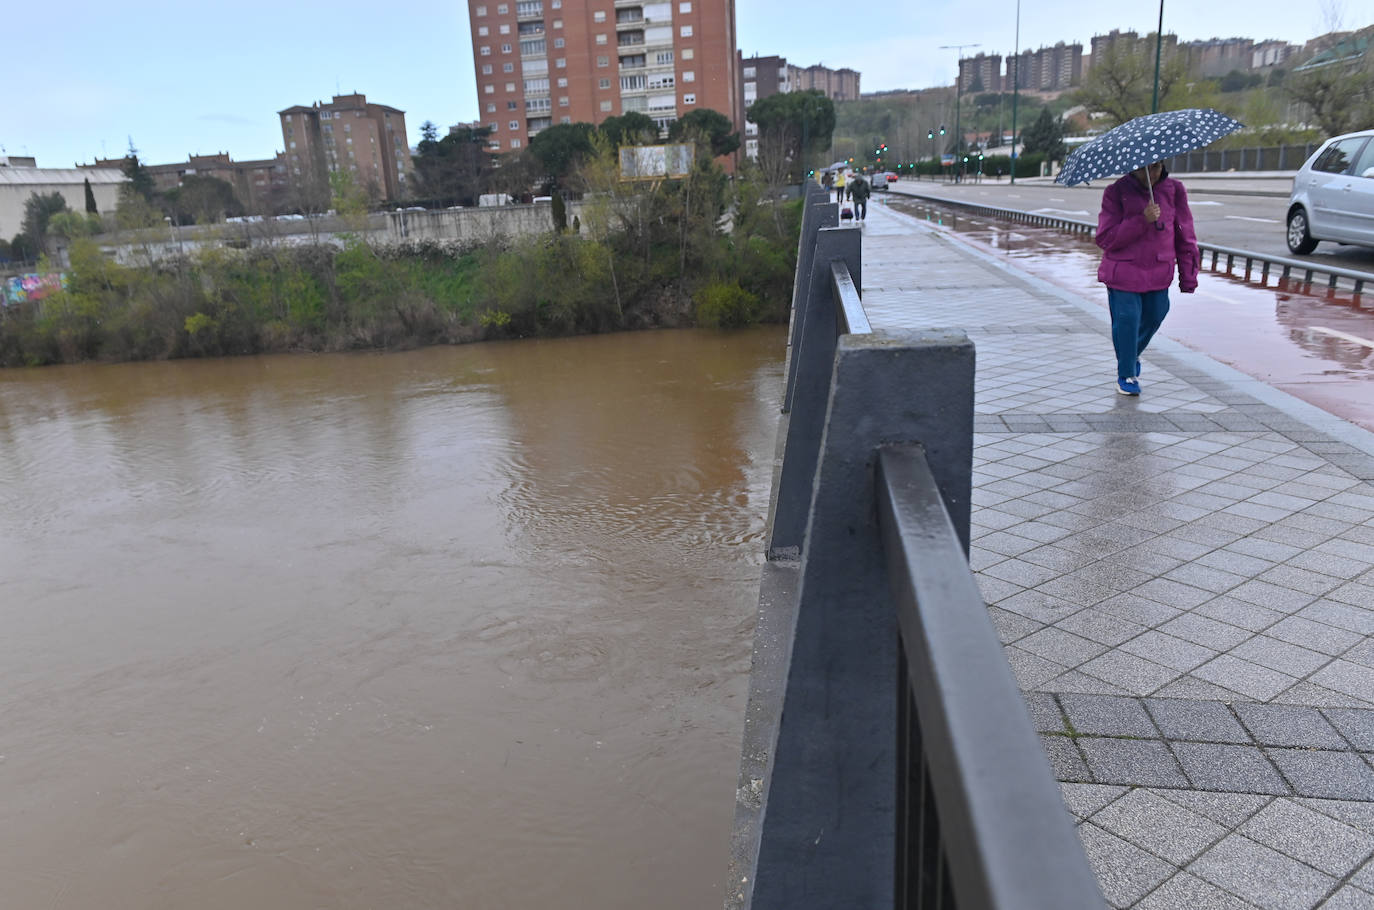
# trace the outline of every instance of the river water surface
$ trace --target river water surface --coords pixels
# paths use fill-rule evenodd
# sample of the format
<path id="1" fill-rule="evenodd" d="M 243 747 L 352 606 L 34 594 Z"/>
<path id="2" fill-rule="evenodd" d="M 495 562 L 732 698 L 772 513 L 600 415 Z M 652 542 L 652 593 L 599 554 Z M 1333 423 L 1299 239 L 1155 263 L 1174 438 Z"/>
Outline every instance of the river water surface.
<path id="1" fill-rule="evenodd" d="M 725 870 L 781 381 L 783 328 L 727 334 L 679 331 L 433 348 L 410 353 L 271 357 L 0 371 L 0 904 L 17 908 L 304 910 L 308 908 L 702 908 L 719 906 Z"/>

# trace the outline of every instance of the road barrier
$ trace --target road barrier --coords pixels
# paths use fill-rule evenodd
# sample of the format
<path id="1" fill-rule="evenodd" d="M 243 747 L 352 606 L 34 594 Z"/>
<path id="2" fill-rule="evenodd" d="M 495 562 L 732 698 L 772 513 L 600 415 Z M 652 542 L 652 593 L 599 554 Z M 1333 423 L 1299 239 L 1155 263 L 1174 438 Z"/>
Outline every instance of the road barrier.
<path id="1" fill-rule="evenodd" d="M 1268 286 L 1271 276 L 1284 285 L 1295 282 L 1307 286 L 1313 285 L 1317 276 L 1322 276 L 1326 287 L 1333 290 L 1345 288 L 1357 296 L 1362 295 L 1365 284 L 1374 281 L 1374 274 L 1325 264 L 1308 259 L 1301 259 L 1199 242 L 1203 267 L 1254 282 L 1257 271 L 1259 283 Z M 971 211 L 989 218 L 1027 224 L 1093 236 L 1096 231 L 1096 223 L 1039 214 L 956 200 L 921 193 L 903 192 L 905 196 L 941 206 Z M 1237 263 L 1242 264 L 1239 274 L 1235 271 Z M 1224 268 L 1217 268 L 1224 260 Z"/>
<path id="2" fill-rule="evenodd" d="M 761 595 L 726 907 L 765 910 L 854 907 L 1099 910 L 1104 902 L 967 562 L 971 503 L 974 349 L 957 331 L 874 333 L 860 303 L 861 231 L 832 226 L 835 208 L 822 191 L 807 195 L 789 353 L 783 459 L 775 486 L 773 526 Z"/>

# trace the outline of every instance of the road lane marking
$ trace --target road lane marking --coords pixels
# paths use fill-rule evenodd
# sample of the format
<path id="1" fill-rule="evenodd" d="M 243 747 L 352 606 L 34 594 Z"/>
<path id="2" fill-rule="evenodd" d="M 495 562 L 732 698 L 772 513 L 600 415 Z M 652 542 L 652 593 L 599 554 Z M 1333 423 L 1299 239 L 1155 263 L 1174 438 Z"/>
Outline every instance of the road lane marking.
<path id="1" fill-rule="evenodd" d="M 1374 349 L 1374 341 L 1366 339 L 1340 331 L 1321 326 L 1309 326 L 1309 330 L 1325 334 L 1339 338 L 1367 347 Z"/>
<path id="2" fill-rule="evenodd" d="M 1189 205 L 1194 208 L 1201 206 L 1219 206 L 1224 205 L 1224 203 L 1215 201 L 1190 201 Z"/>
<path id="3" fill-rule="evenodd" d="M 1081 215 L 1086 216 L 1090 214 L 1087 210 L 1064 210 L 1053 208 L 1043 208 L 1032 210 L 1029 214 L 1050 214 L 1073 215 Z"/>
<path id="4" fill-rule="evenodd" d="M 1276 219 L 1253 217 L 1247 216 L 1225 215 L 1224 218 L 1229 219 L 1271 224 L 1281 224 L 1282 222 Z"/>

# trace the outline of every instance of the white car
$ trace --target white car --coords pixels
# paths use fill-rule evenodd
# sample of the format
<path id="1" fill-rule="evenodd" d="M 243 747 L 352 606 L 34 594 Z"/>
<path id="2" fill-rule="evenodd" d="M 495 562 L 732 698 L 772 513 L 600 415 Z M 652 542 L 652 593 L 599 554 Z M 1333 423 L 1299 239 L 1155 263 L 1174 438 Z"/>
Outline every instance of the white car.
<path id="1" fill-rule="evenodd" d="M 1374 246 L 1374 129 L 1336 136 L 1324 144 L 1301 168 L 1294 178 L 1288 209 L 1286 238 L 1289 249 L 1296 254 L 1309 254 L 1320 241 Z"/>

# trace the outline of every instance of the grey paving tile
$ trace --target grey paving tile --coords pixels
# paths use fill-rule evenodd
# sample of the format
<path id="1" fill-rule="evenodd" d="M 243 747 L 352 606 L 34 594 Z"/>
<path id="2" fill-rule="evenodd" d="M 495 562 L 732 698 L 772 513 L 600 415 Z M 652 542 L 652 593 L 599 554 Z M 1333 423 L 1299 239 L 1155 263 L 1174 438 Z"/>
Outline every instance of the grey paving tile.
<path id="1" fill-rule="evenodd" d="M 1234 647 L 1252 635 L 1246 630 L 1192 613 L 1185 613 L 1159 626 L 1160 630 L 1175 637 L 1219 651 L 1223 651 Z"/>
<path id="2" fill-rule="evenodd" d="M 999 607 L 1045 624 L 1055 623 L 1079 611 L 1083 606 L 1047 594 L 1033 588 L 1014 595 L 998 602 Z"/>
<path id="3" fill-rule="evenodd" d="M 1132 698 L 1075 694 L 1063 694 L 1059 699 L 1070 725 L 1077 733 L 1087 735 L 1130 736 L 1157 738 L 1159 734 L 1149 715 L 1139 700 Z"/>
<path id="4" fill-rule="evenodd" d="M 1374 905 L 1374 893 L 1358 888 L 1352 883 L 1342 887 L 1321 904 L 1322 910 L 1370 910 Z"/>
<path id="5" fill-rule="evenodd" d="M 989 606 L 988 612 L 1002 644 L 1008 644 L 1018 640 L 1043 627 L 1044 624 L 994 606 Z"/>
<path id="6" fill-rule="evenodd" d="M 1107 900 L 1117 907 L 1130 907 L 1175 872 L 1174 867 L 1090 822 L 1078 825 L 1078 835 Z"/>
<path id="7" fill-rule="evenodd" d="M 1328 592 L 1324 596 L 1329 599 L 1359 607 L 1367 607 L 1374 603 L 1374 585 L 1367 585 L 1356 582 L 1349 582 Z"/>
<path id="8" fill-rule="evenodd" d="M 1299 611 L 1294 615 L 1317 622 L 1321 622 L 1331 626 L 1364 635 L 1374 635 L 1374 610 L 1362 608 L 1329 600 L 1318 600 Z"/>
<path id="9" fill-rule="evenodd" d="M 1089 783 L 1094 779 L 1075 744 L 1074 740 L 1067 736 L 1041 734 L 1040 739 L 1056 780 Z"/>
<path id="10" fill-rule="evenodd" d="M 1266 701 L 1273 698 L 1294 684 L 1296 678 L 1227 654 L 1222 655 L 1192 671 L 1192 675 L 1241 693 L 1255 700 Z"/>
<path id="11" fill-rule="evenodd" d="M 1130 622 L 1147 627 L 1155 627 L 1183 614 L 1181 610 L 1129 593 L 1123 593 L 1108 598 L 1097 605 L 1102 610 Z"/>
<path id="12" fill-rule="evenodd" d="M 1061 712 L 1057 703 L 1051 694 L 1040 692 L 1024 692 L 1023 697 L 1028 713 L 1036 730 L 1040 732 L 1060 733 L 1066 732 Z"/>
<path id="13" fill-rule="evenodd" d="M 1056 570 L 1036 565 L 1018 558 L 1009 558 L 980 570 L 979 585 L 987 602 L 994 603 L 1021 590 L 1034 587 L 1054 578 L 1060 573 Z M 993 585 L 988 579 L 995 579 L 999 584 Z M 989 587 L 994 588 L 990 593 Z"/>
<path id="14" fill-rule="evenodd" d="M 1227 593 L 1234 598 L 1270 608 L 1287 614 L 1291 614 L 1312 602 L 1318 596 L 1262 580 L 1251 580 L 1235 587 Z"/>
<path id="15" fill-rule="evenodd" d="M 1230 653 L 1236 656 L 1297 678 L 1303 678 L 1331 660 L 1331 656 L 1264 635 L 1257 635 L 1232 649 Z"/>
<path id="16" fill-rule="evenodd" d="M 1189 783 L 1172 755 L 1162 742 L 1155 740 L 1118 739 L 1087 737 L 1080 737 L 1077 741 L 1097 782 L 1156 787 L 1186 787 Z"/>
<path id="17" fill-rule="evenodd" d="M 976 577 L 976 581 L 984 602 L 988 604 L 994 604 L 1007 597 L 1025 590 L 1026 586 L 1007 581 L 994 574 L 999 567 L 1013 561 L 1007 560 L 979 573 Z"/>
<path id="18" fill-rule="evenodd" d="M 1346 749 L 1345 740 L 1316 709 L 1302 706 L 1239 703 L 1233 706 L 1241 721 L 1260 745 L 1309 748 Z"/>
<path id="19" fill-rule="evenodd" d="M 1087 661 L 1078 668 L 1082 672 L 1103 680 L 1137 695 L 1149 695 L 1179 676 L 1181 672 L 1119 650 L 1112 650 Z"/>
<path id="20" fill-rule="evenodd" d="M 1196 857 L 1227 833 L 1227 828 L 1203 816 L 1167 800 L 1146 789 L 1134 789 L 1093 815 L 1093 823 L 1178 866 L 1184 865 Z"/>
<path id="21" fill-rule="evenodd" d="M 1081 820 L 1086 819 L 1128 791 L 1128 786 L 1062 782 L 1060 787 L 1066 806 L 1073 815 Z"/>
<path id="22" fill-rule="evenodd" d="M 1239 897 L 1267 910 L 1308 910 L 1337 883 L 1334 878 L 1241 835 L 1233 833 L 1201 856 L 1186 870 Z"/>
<path id="23" fill-rule="evenodd" d="M 1067 668 L 1013 645 L 1004 646 L 1004 652 L 1013 674 L 1022 690 L 1031 690 L 1043 683 L 1063 673 Z"/>
<path id="24" fill-rule="evenodd" d="M 1254 905 L 1244 902 L 1212 884 L 1187 872 L 1179 872 L 1166 881 L 1134 906 L 1135 910 L 1254 910 Z"/>
<path id="25" fill-rule="evenodd" d="M 1172 749 L 1194 787 L 1204 790 L 1257 794 L 1288 795 L 1291 791 L 1261 750 L 1256 746 L 1182 742 L 1173 742 Z"/>
<path id="26" fill-rule="evenodd" d="M 1154 697 L 1165 699 L 1208 700 L 1229 703 L 1240 700 L 1246 700 L 1246 696 L 1210 682 L 1189 675 L 1185 675 L 1156 691 Z"/>
<path id="27" fill-rule="evenodd" d="M 1069 668 L 1074 668 L 1107 650 L 1106 646 L 1056 627 L 1047 627 L 1025 637 L 1017 643 L 1019 647 Z"/>
<path id="28" fill-rule="evenodd" d="M 1179 671 L 1187 671 L 1215 657 L 1217 652 L 1212 649 L 1180 639 L 1157 630 L 1151 630 L 1135 638 L 1122 644 L 1120 649 Z"/>
<path id="29" fill-rule="evenodd" d="M 1296 795 L 1330 799 L 1374 800 L 1374 772 L 1356 753 L 1344 752 L 1270 748 L 1265 751 L 1292 785 Z"/>
<path id="30" fill-rule="evenodd" d="M 1359 751 L 1374 751 L 1374 710 L 1331 708 L 1324 708 L 1322 712 L 1330 723 Z"/>
<path id="31" fill-rule="evenodd" d="M 1213 568 L 1194 562 L 1180 565 L 1164 575 L 1165 580 L 1174 581 L 1217 594 L 1220 594 L 1245 581 L 1247 577 Z"/>
<path id="32" fill-rule="evenodd" d="M 1374 708 L 1374 702 L 1369 702 L 1344 693 L 1322 687 L 1305 680 L 1296 684 L 1274 698 L 1270 703 L 1277 704 L 1286 704 L 1303 705 L 1322 708 L 1330 707 L 1337 708 Z"/>
<path id="33" fill-rule="evenodd" d="M 1374 837 L 1364 832 L 1300 805 L 1289 799 L 1277 799 L 1239 827 L 1239 831 L 1254 840 L 1338 878 L 1345 878 L 1374 853 Z"/>
<path id="34" fill-rule="evenodd" d="M 1318 548 L 1300 554 L 1292 558 L 1287 564 L 1342 580 L 1353 580 L 1374 566 L 1374 562 L 1367 558 L 1354 558 Z M 1329 541 L 1321 546 L 1329 548 L 1333 542 Z M 1366 547 L 1366 557 L 1373 555 L 1368 552 Z"/>
<path id="35" fill-rule="evenodd" d="M 1351 878 L 1349 884 L 1367 891 L 1374 892 L 1374 860 L 1363 865 Z"/>
<path id="36" fill-rule="evenodd" d="M 1108 612 L 1100 607 L 1088 607 L 1056 623 L 1057 627 L 1104 645 L 1111 646 L 1119 645 L 1144 631 L 1145 627 Z"/>
<path id="37" fill-rule="evenodd" d="M 1075 670 L 1071 670 L 1036 687 L 1038 691 L 1057 693 L 1075 693 L 1101 695 L 1115 695 L 1128 696 L 1134 694 L 1122 688 Z"/>
<path id="38" fill-rule="evenodd" d="M 1374 836 L 1374 803 L 1362 801 L 1336 800 L 1309 798 L 1296 798 L 1295 802 L 1366 833 Z"/>
<path id="39" fill-rule="evenodd" d="M 1268 608 L 1238 600 L 1223 595 L 1197 607 L 1191 612 L 1252 632 L 1263 631 L 1285 618 L 1286 614 Z"/>
<path id="40" fill-rule="evenodd" d="M 1321 596 L 1341 585 L 1341 579 L 1298 567 L 1291 562 L 1273 568 L 1258 576 L 1259 580 L 1267 582 L 1311 596 Z"/>
<path id="41" fill-rule="evenodd" d="M 1211 599 L 1217 593 L 1165 578 L 1157 578 L 1141 584 L 1131 592 L 1171 607 L 1187 609 L 1197 606 Z"/>
<path id="42" fill-rule="evenodd" d="M 1154 791 L 1162 797 L 1194 811 L 1230 828 L 1235 828 L 1271 802 L 1276 797 L 1264 795 L 1171 789 Z"/>
<path id="43" fill-rule="evenodd" d="M 1251 744 L 1250 737 L 1225 704 L 1211 701 L 1151 698 L 1145 700 L 1145 705 L 1166 739 L 1239 744 Z"/>
<path id="44" fill-rule="evenodd" d="M 1316 622 L 1301 616 L 1287 616 L 1265 630 L 1266 634 L 1275 638 L 1332 656 L 1340 655 L 1362 639 L 1359 634 L 1324 623 Z"/>
<path id="45" fill-rule="evenodd" d="M 1374 669 L 1344 660 L 1336 659 L 1311 675 L 1311 680 L 1318 685 L 1354 696 L 1369 702 L 1374 702 Z"/>

